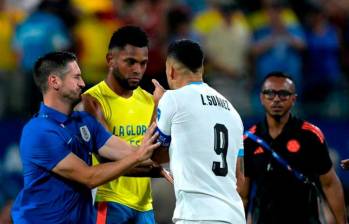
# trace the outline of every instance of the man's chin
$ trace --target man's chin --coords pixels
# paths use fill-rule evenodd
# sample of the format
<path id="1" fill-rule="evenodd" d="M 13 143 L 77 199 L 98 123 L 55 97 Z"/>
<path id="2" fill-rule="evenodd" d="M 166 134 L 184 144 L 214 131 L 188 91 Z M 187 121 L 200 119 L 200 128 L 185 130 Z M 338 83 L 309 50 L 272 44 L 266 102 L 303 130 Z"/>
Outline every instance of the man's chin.
<path id="1" fill-rule="evenodd" d="M 275 115 L 279 115 L 283 113 L 283 110 L 279 109 L 271 109 L 271 114 Z"/>
<path id="2" fill-rule="evenodd" d="M 135 90 L 139 85 L 139 83 L 135 84 L 129 84 L 127 89 L 131 90 Z"/>

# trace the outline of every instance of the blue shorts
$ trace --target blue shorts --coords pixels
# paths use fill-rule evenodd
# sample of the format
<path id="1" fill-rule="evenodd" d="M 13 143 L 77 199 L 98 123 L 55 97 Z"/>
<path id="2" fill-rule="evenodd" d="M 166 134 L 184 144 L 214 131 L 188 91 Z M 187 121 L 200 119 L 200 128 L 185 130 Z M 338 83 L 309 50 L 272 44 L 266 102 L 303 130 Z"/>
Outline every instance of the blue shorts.
<path id="1" fill-rule="evenodd" d="M 113 202 L 96 202 L 97 214 L 97 219 L 96 224 L 156 224 L 154 216 L 154 210 L 144 211 L 139 211 L 126 206 L 119 203 Z"/>

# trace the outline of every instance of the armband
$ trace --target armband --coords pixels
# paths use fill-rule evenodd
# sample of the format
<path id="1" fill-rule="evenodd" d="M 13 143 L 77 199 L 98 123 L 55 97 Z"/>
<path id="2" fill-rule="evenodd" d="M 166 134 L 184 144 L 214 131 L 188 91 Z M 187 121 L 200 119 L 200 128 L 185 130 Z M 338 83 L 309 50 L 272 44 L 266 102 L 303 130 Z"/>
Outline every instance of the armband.
<path id="1" fill-rule="evenodd" d="M 169 147 L 169 146 L 171 142 L 171 136 L 167 135 L 160 131 L 161 130 L 157 127 L 155 132 L 158 133 L 159 133 L 159 138 L 158 136 L 157 142 L 160 142 L 161 144 L 161 146 L 168 147 Z"/>

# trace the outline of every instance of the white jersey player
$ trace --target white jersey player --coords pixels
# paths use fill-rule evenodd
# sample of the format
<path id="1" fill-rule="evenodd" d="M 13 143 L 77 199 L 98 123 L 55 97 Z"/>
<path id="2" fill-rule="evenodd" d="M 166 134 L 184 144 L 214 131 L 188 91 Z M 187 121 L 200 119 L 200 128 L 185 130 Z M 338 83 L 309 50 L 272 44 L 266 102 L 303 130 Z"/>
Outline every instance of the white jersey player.
<path id="1" fill-rule="evenodd" d="M 159 139 L 164 147 L 169 147 L 169 150 L 157 151 L 152 158 L 159 162 L 165 162 L 169 159 L 171 172 L 174 178 L 174 184 L 176 199 L 176 205 L 173 220 L 176 224 L 181 223 L 245 223 L 245 217 L 243 204 L 237 190 L 237 173 L 241 172 L 240 166 L 237 170 L 237 161 L 242 159 L 243 147 L 243 125 L 239 115 L 229 101 L 215 90 L 202 81 L 203 65 L 203 54 L 199 45 L 189 40 L 182 40 L 172 43 L 169 48 L 166 64 L 166 72 L 169 85 L 172 90 L 166 91 L 160 99 L 157 112 L 158 131 L 160 135 Z"/>

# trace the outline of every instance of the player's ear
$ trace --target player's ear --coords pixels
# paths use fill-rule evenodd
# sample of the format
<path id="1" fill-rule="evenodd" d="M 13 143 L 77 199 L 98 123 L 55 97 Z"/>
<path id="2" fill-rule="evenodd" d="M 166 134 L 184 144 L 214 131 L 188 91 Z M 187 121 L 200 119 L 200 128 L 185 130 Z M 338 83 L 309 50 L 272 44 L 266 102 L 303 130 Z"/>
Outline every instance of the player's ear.
<path id="1" fill-rule="evenodd" d="M 113 60 L 115 57 L 116 52 L 112 51 L 114 50 L 109 50 L 106 56 L 106 60 L 108 65 L 108 67 L 112 67 L 112 66 L 114 62 L 114 60 Z"/>
<path id="2" fill-rule="evenodd" d="M 292 105 L 295 105 L 297 98 L 297 94 L 295 94 L 291 96 L 292 101 Z"/>
<path id="3" fill-rule="evenodd" d="M 170 68 L 170 76 L 172 80 L 175 79 L 176 75 L 175 74 L 176 72 L 174 67 L 172 65 Z"/>
<path id="4" fill-rule="evenodd" d="M 260 101 L 260 102 L 264 107 L 264 98 L 262 97 L 264 97 L 262 93 L 260 93 L 259 95 Z"/>
<path id="5" fill-rule="evenodd" d="M 60 81 L 61 81 L 59 77 L 56 75 L 52 74 L 48 76 L 48 78 L 47 83 L 48 81 L 48 86 L 52 87 L 53 89 L 57 90 L 59 89 Z"/>
<path id="6" fill-rule="evenodd" d="M 111 52 L 108 52 L 106 55 L 106 60 L 109 65 L 110 60 L 111 62 L 112 57 Z"/>

